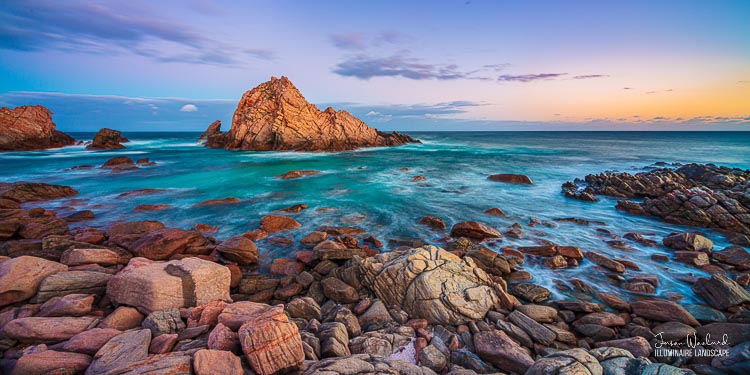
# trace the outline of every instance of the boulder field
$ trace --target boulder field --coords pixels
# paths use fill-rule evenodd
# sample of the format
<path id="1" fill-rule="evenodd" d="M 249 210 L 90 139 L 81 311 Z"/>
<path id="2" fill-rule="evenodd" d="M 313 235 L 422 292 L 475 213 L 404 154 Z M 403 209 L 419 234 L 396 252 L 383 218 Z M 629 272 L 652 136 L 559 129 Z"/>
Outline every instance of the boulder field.
<path id="1" fill-rule="evenodd" d="M 548 243 L 491 250 L 509 232 L 475 221 L 457 222 L 438 246 L 412 241 L 393 242 L 389 251 L 374 250 L 384 244 L 362 228 L 324 226 L 305 234 L 292 216 L 296 210 L 269 213 L 254 230 L 222 240 L 210 236 L 217 228 L 198 224 L 192 229 L 170 228 L 157 221 L 116 222 L 102 227 L 70 227 L 67 220 L 57 219 L 55 211 L 29 206 L 78 194 L 70 187 L 33 183 L 0 184 L 0 368 L 2 373 L 17 374 L 289 374 L 609 374 L 744 374 L 750 360 L 750 294 L 747 289 L 750 254 L 739 245 L 717 250 L 712 242 L 697 232 L 675 232 L 655 243 L 634 232 L 622 238 L 665 248 L 667 261 L 679 261 L 709 273 L 710 277 L 680 277 L 690 286 L 701 304 L 683 304 L 675 291 L 673 300 L 654 297 L 652 291 L 662 287 L 657 276 L 640 272 L 638 265 L 593 250 Z M 588 264 L 594 276 L 611 279 L 624 293 L 601 292 L 576 279 L 575 299 L 559 298 L 546 288 L 529 281 L 534 277 L 523 269 L 527 261 L 553 269 Z M 684 348 L 691 337 L 699 337 L 701 349 L 721 351 L 722 356 L 706 357 L 664 356 L 654 349 Z M 265 259 L 263 252 L 299 237 L 298 250 L 288 258 Z M 442 218 L 428 217 L 415 221 L 441 232 L 449 228 Z M 522 234 L 526 227 L 518 224 L 513 235 Z M 550 222 L 531 220 L 529 227 Z M 562 218 L 566 221 L 584 223 L 582 219 Z"/>

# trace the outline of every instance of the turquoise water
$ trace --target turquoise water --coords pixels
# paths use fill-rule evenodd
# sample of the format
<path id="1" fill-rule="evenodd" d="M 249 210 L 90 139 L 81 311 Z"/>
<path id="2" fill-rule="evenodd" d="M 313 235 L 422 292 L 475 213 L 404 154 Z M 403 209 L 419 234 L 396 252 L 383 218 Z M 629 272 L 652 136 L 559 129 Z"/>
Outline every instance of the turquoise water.
<path id="1" fill-rule="evenodd" d="M 219 226 L 219 240 L 257 228 L 261 217 L 292 204 L 307 203 L 310 208 L 294 216 L 304 227 L 288 234 L 296 239 L 321 225 L 356 226 L 365 228 L 381 240 L 416 237 L 435 243 L 448 233 L 436 233 L 415 224 L 420 217 L 428 215 L 441 217 L 450 225 L 460 221 L 477 220 L 497 227 L 502 231 L 514 223 L 524 224 L 524 239 L 504 238 L 500 245 L 533 245 L 538 237 L 560 244 L 577 246 L 639 263 L 643 272 L 660 275 L 659 295 L 670 296 L 670 291 L 685 295 L 685 301 L 694 301 L 688 285 L 672 278 L 675 273 L 703 275 L 701 271 L 676 263 L 656 264 L 650 260 L 651 253 L 667 251 L 631 244 L 632 252 L 609 247 L 597 229 L 602 227 L 619 235 L 633 231 L 658 241 L 669 232 L 686 228 L 662 223 L 657 220 L 625 214 L 614 209 L 615 201 L 604 197 L 598 204 L 565 199 L 560 192 L 562 182 L 605 170 L 638 172 L 658 161 L 712 163 L 750 169 L 750 133 L 574 132 L 468 132 L 464 133 L 409 133 L 425 143 L 393 148 L 379 148 L 328 154 L 234 152 L 205 148 L 195 142 L 199 133 L 127 133 L 132 142 L 122 151 L 88 151 L 79 146 L 47 151 L 0 154 L 0 181 L 32 180 L 74 186 L 81 194 L 75 201 L 58 203 L 62 207 L 76 203 L 76 209 L 92 209 L 98 217 L 85 225 L 102 226 L 113 221 L 155 219 L 169 226 L 188 228 L 199 222 Z M 610 285 L 611 281 L 585 260 L 578 268 L 551 271 L 530 263 L 524 267 L 534 275 L 534 282 L 557 292 L 555 282 L 567 283 L 574 278 L 583 279 L 600 291 L 611 291 L 628 299 L 636 297 Z M 109 158 L 120 155 L 155 160 L 156 166 L 116 173 L 101 169 L 69 170 L 73 166 L 90 164 L 100 166 Z M 561 223 L 554 229 L 543 225 L 527 227 L 531 217 L 546 220 L 571 216 L 606 222 L 604 226 Z M 497 173 L 519 173 L 531 176 L 534 186 L 521 186 L 490 182 L 485 177 Z M 293 254 L 300 247 L 275 247 L 263 241 L 259 243 L 264 260 Z M 275 176 L 294 169 L 317 169 L 323 173 L 295 180 L 277 180 Z M 229 206 L 193 208 L 195 202 L 235 196 L 243 201 Z M 157 212 L 133 213 L 134 206 L 146 203 L 167 203 L 173 208 Z M 159 194 L 117 199 L 118 194 L 144 188 L 169 189 Z M 509 215 L 503 218 L 486 215 L 482 211 L 497 206 Z M 719 249 L 727 245 L 723 237 L 704 229 Z M 78 139 L 92 139 L 93 133 L 72 134 Z M 412 182 L 413 176 L 426 176 L 426 181 Z"/>

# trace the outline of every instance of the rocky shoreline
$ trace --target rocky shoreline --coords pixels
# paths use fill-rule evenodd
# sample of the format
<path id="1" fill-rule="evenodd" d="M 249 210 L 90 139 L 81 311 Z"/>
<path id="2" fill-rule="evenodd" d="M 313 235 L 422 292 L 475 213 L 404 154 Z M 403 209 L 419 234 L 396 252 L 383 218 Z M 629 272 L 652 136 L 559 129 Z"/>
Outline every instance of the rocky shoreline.
<path id="1" fill-rule="evenodd" d="M 73 224 L 93 215 L 82 211 L 63 217 L 44 207 L 46 201 L 74 197 L 78 193 L 70 187 L 28 182 L 0 183 L 0 366 L 5 374 L 121 374 L 125 373 L 214 374 L 290 373 L 313 374 L 642 374 L 743 374 L 750 365 L 750 254 L 739 245 L 716 250 L 712 242 L 697 232 L 673 233 L 657 243 L 635 233 L 624 234 L 623 239 L 666 249 L 672 256 L 655 256 L 654 262 L 683 262 L 713 276 L 674 275 L 704 301 L 701 305 L 682 305 L 676 292 L 668 300 L 651 296 L 660 283 L 655 275 L 641 273 L 637 264 L 586 249 L 549 243 L 526 247 L 506 246 L 498 251 L 489 249 L 498 238 L 523 235 L 521 224 L 502 232 L 477 221 L 458 222 L 450 228 L 450 236 L 434 246 L 422 243 L 392 244 L 390 251 L 380 251 L 384 244 L 362 227 L 322 227 L 303 235 L 293 256 L 264 263 L 260 256 L 264 244 L 291 241 L 284 235 L 301 229 L 293 214 L 307 208 L 305 204 L 265 216 L 255 230 L 220 241 L 211 236 L 218 228 L 198 222 L 192 229 L 170 228 L 157 221 L 120 222 L 97 228 Z M 527 262 L 539 263 L 552 270 L 592 262 L 595 274 L 635 293 L 626 298 L 597 290 L 579 279 L 570 299 L 555 299 L 547 288 L 530 282 L 533 275 L 523 269 Z M 646 191 L 656 198 L 688 184 L 688 179 L 723 188 L 724 196 L 740 201 L 733 187 L 747 181 L 743 171 L 730 170 L 721 179 L 713 166 L 690 167 L 672 175 L 666 170 L 636 175 L 638 181 L 654 181 L 654 174 L 671 176 L 668 181 L 621 193 L 631 199 Z M 599 181 L 623 181 L 624 175 L 605 179 L 587 178 L 590 194 L 614 194 L 613 186 L 626 186 Z M 448 227 L 439 217 L 424 217 L 418 223 L 442 232 Z M 686 175 L 685 170 L 709 171 Z M 678 355 L 689 348 L 694 355 Z M 714 355 L 697 355 L 702 349 Z"/>

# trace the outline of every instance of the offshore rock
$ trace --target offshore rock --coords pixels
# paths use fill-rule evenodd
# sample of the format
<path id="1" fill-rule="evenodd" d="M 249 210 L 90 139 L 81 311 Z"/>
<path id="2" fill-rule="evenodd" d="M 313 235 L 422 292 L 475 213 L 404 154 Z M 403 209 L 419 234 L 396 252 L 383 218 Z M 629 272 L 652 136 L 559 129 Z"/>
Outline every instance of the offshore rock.
<path id="1" fill-rule="evenodd" d="M 56 130 L 56 125 L 52 120 L 52 111 L 42 106 L 37 105 L 33 106 L 20 106 L 13 109 L 5 107 L 0 108 L 0 151 L 21 151 L 57 148 L 74 144 L 76 140 L 64 133 Z"/>
<path id="2" fill-rule="evenodd" d="M 86 147 L 86 149 L 93 150 L 98 150 L 119 149 L 126 148 L 121 143 L 125 142 L 129 142 L 129 140 L 121 135 L 120 131 L 115 130 L 107 128 L 103 128 L 97 132 L 93 139 L 92 143 Z"/>
<path id="3" fill-rule="evenodd" d="M 212 147 L 221 147 L 232 150 L 283 151 L 326 151 L 330 152 L 356 149 L 361 147 L 394 146 L 417 142 L 409 136 L 395 132 L 388 134 L 371 127 L 345 111 L 337 111 L 329 107 L 324 112 L 308 102 L 287 77 L 278 78 L 272 77 L 270 81 L 261 84 L 243 95 L 234 114 L 231 130 L 226 134 L 209 136 L 207 146 Z"/>

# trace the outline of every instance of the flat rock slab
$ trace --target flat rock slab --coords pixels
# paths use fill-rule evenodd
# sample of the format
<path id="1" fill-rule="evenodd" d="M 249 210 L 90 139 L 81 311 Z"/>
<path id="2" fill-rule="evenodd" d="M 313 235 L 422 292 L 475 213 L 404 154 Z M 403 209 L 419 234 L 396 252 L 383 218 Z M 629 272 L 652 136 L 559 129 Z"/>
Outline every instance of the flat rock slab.
<path id="1" fill-rule="evenodd" d="M 137 257 L 130 260 L 127 267 L 111 278 L 107 287 L 107 295 L 115 302 L 132 306 L 147 314 L 157 310 L 172 308 L 192 307 L 207 303 L 213 300 L 231 301 L 229 294 L 231 279 L 231 274 L 228 268 L 215 263 L 192 257 L 166 262 L 156 262 L 143 258 Z"/>
<path id="2" fill-rule="evenodd" d="M 44 278 L 59 272 L 67 271 L 67 266 L 59 263 L 40 258 L 28 256 L 21 256 L 0 263 L 0 307 L 29 299 L 37 293 L 40 284 Z"/>
<path id="3" fill-rule="evenodd" d="M 29 317 L 12 320 L 5 325 L 2 332 L 9 337 L 24 343 L 57 343 L 69 339 L 87 329 L 98 320 L 93 317 Z"/>

